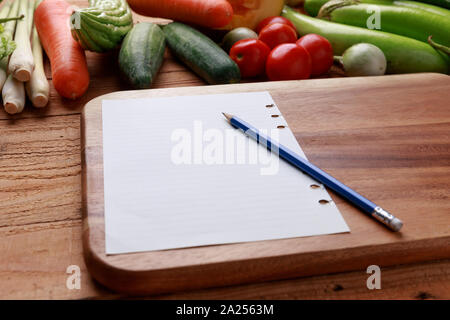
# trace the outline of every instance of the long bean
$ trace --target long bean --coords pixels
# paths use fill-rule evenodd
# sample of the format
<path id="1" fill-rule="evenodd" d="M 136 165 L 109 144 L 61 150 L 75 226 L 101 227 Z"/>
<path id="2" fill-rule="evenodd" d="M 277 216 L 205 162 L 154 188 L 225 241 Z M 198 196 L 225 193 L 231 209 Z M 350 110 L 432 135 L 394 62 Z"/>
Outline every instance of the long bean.
<path id="1" fill-rule="evenodd" d="M 353 0 L 335 0 L 326 3 L 319 12 L 318 18 L 325 18 L 333 22 L 335 22 L 365 28 L 373 28 L 383 31 L 393 33 L 426 42 L 428 41 L 429 36 L 432 36 L 434 41 L 444 46 L 450 46 L 450 17 L 446 17 L 438 15 L 422 10 L 414 8 L 385 5 L 379 5 L 358 3 Z M 371 17 L 376 18 L 374 11 L 378 14 L 379 21 L 372 20 L 373 25 L 369 24 Z"/>
<path id="2" fill-rule="evenodd" d="M 348 48 L 357 43 L 370 43 L 380 48 L 386 56 L 387 62 L 387 73 L 404 73 L 429 72 L 448 73 L 449 66 L 449 56 L 440 53 L 428 44 L 417 40 L 385 32 L 370 30 L 358 27 L 344 25 L 315 18 L 310 17 L 299 13 L 289 7 L 285 6 L 282 13 L 283 16 L 291 21 L 296 27 L 299 34 L 302 35 L 310 33 L 316 33 L 328 39 L 332 45 L 335 55 L 341 55 Z"/>
<path id="3" fill-rule="evenodd" d="M 401 7 L 405 7 L 419 9 L 435 14 L 448 17 L 450 20 L 450 11 L 444 8 L 429 4 L 416 1 L 402 0 L 360 0 L 357 2 L 369 4 L 389 5 L 393 5 Z M 317 16 L 320 9 L 324 4 L 331 0 L 305 0 L 304 6 L 305 10 L 309 15 L 313 16 Z"/>

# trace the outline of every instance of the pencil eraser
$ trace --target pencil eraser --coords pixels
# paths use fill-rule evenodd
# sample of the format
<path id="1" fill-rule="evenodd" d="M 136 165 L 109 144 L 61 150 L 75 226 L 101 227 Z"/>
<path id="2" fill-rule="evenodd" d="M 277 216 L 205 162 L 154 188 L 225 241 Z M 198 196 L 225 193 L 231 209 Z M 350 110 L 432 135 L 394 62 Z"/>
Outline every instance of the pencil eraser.
<path id="1" fill-rule="evenodd" d="M 403 222 L 399 219 L 398 218 L 394 218 L 390 223 L 391 228 L 395 231 L 399 231 L 402 227 L 403 226 Z"/>

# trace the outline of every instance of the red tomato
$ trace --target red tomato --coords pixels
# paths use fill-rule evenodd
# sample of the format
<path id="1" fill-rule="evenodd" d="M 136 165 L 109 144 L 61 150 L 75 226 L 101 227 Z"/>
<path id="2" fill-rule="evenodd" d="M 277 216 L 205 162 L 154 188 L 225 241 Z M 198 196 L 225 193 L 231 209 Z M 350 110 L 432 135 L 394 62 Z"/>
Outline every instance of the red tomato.
<path id="1" fill-rule="evenodd" d="M 263 28 L 259 34 L 259 40 L 264 42 L 272 49 L 281 44 L 286 43 L 295 43 L 297 39 L 297 35 L 295 30 L 291 27 L 287 25 L 279 23 L 274 23 L 267 26 Z"/>
<path id="2" fill-rule="evenodd" d="M 289 20 L 283 17 L 279 16 L 272 16 L 264 19 L 259 23 L 256 29 L 257 34 L 258 33 L 266 26 L 271 24 L 278 23 L 285 24 L 291 27 L 295 30 L 297 30 L 296 29 L 292 22 Z"/>
<path id="3" fill-rule="evenodd" d="M 245 39 L 239 41 L 233 45 L 230 51 L 230 56 L 232 60 L 236 62 L 239 67 L 243 78 L 254 77 L 263 74 L 265 69 L 265 64 L 268 56 L 270 52 L 270 48 L 263 42 L 259 40 L 255 39 Z"/>
<path id="4" fill-rule="evenodd" d="M 315 34 L 307 34 L 299 39 L 296 43 L 301 46 L 307 50 L 311 57 L 312 63 L 312 75 L 317 76 L 326 73 L 331 67 L 333 63 L 333 50 L 331 45 L 329 41 L 325 38 L 319 35 Z"/>
<path id="5" fill-rule="evenodd" d="M 273 81 L 282 80 L 297 80 L 309 78 L 311 73 L 311 58 L 308 52 L 302 47 L 295 44 L 282 44 L 273 49 L 269 55 L 266 64 L 266 72 L 269 79 Z"/>

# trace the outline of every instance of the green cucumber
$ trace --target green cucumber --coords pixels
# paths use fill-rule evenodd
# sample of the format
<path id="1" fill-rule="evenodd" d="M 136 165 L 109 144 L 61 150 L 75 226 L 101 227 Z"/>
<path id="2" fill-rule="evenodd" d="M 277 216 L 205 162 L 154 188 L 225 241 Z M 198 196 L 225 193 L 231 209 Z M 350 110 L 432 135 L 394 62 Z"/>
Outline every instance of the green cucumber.
<path id="1" fill-rule="evenodd" d="M 117 47 L 133 26 L 132 15 L 126 0 L 89 0 L 90 7 L 76 10 L 71 14 L 71 29 L 73 38 L 86 50 L 98 52 L 103 52 L 111 50 Z"/>
<path id="2" fill-rule="evenodd" d="M 166 45 L 164 34 L 160 27 L 156 24 L 143 22 L 135 25 L 132 30 L 128 33 L 123 42 L 119 55 L 119 66 L 121 71 L 125 76 L 127 80 L 134 88 L 139 89 L 150 88 L 153 81 L 163 62 Z"/>
<path id="3" fill-rule="evenodd" d="M 424 42 L 428 42 L 428 37 L 432 36 L 434 41 L 439 44 L 445 46 L 450 46 L 450 16 L 446 17 L 434 14 L 420 9 L 387 5 L 376 5 L 377 13 L 379 13 L 379 25 L 377 30 L 398 34 Z M 328 2 L 321 8 L 317 17 L 324 18 L 333 22 L 365 28 L 369 28 L 368 23 L 369 19 L 374 13 L 373 5 L 360 3 L 354 0 L 334 0 Z"/>
<path id="4" fill-rule="evenodd" d="M 227 53 L 214 42 L 206 36 L 198 31 L 182 23 L 174 22 L 162 27 L 165 35 L 167 43 L 173 54 L 203 79 L 210 84 L 223 84 L 236 83 L 240 81 L 240 70 L 236 63 L 229 57 Z"/>
<path id="5" fill-rule="evenodd" d="M 387 60 L 387 73 L 393 74 L 400 73 L 410 73 L 427 72 L 448 73 L 449 65 L 449 59 L 447 55 L 438 51 L 426 43 L 413 39 L 385 32 L 365 29 L 363 28 L 345 25 L 310 17 L 299 13 L 289 7 L 285 6 L 281 15 L 290 20 L 295 26 L 300 35 L 304 35 L 310 33 L 315 33 L 324 37 L 330 41 L 335 55 L 342 55 L 345 50 L 355 44 L 360 43 L 369 43 L 374 45 L 381 49 L 385 55 Z"/>

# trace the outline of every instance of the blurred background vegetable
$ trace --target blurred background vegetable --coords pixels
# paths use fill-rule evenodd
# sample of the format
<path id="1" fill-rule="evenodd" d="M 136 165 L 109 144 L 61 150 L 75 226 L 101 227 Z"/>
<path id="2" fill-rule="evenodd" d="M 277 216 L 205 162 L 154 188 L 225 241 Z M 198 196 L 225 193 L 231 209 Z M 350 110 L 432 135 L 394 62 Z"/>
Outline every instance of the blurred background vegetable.
<path id="1" fill-rule="evenodd" d="M 160 17 L 182 22 L 191 23 L 210 28 L 220 28 L 229 24 L 233 18 L 233 9 L 230 3 L 225 0 L 167 0 L 163 1 L 159 0 L 128 0 L 130 7 L 136 12 L 142 15 L 154 17 Z"/>
<path id="2" fill-rule="evenodd" d="M 299 6 L 299 5 L 304 3 L 304 0 L 286 0 L 286 4 L 293 7 Z"/>
<path id="3" fill-rule="evenodd" d="M 231 22 L 224 28 L 230 30 L 239 27 L 246 27 L 251 29 L 255 29 L 260 21 L 267 17 L 274 16 L 279 16 L 284 4 L 284 0 L 228 0 L 232 7 L 234 13 Z M 211 0 L 204 0 L 205 2 Z"/>

